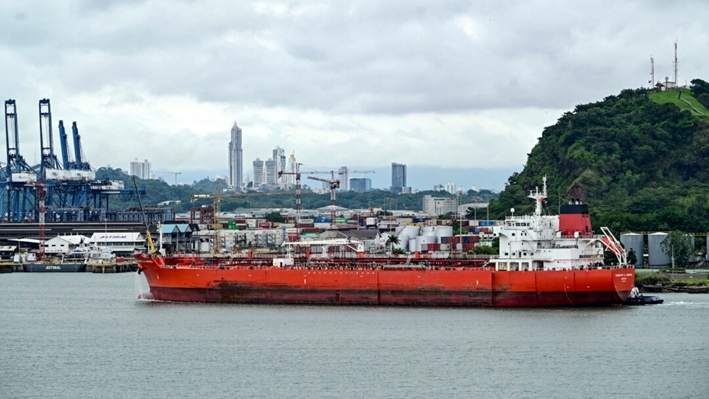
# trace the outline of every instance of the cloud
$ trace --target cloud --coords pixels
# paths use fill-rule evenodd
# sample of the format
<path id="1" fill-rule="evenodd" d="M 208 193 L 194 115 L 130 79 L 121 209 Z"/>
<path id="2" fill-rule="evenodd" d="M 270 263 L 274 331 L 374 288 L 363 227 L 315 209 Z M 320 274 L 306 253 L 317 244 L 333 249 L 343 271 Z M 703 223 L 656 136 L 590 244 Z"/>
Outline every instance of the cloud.
<path id="1" fill-rule="evenodd" d="M 596 101 L 627 88 L 648 85 L 650 54 L 655 54 L 656 77 L 672 76 L 673 41 L 679 38 L 680 82 L 709 77 L 702 50 L 707 48 L 709 7 L 703 1 L 685 1 L 670 7 L 661 2 L 598 2 L 569 5 L 546 1 L 499 3 L 460 1 L 263 2 L 138 0 L 134 1 L 7 2 L 0 5 L 0 77 L 6 98 L 16 98 L 25 158 L 37 149 L 37 100 L 50 97 L 55 120 L 78 120 L 87 156 L 96 164 L 126 165 L 135 157 L 172 169 L 211 170 L 226 166 L 229 129 L 235 120 L 244 130 L 245 170 L 256 157 L 267 158 L 276 145 L 295 152 L 300 162 L 338 166 L 350 164 L 380 166 L 395 162 L 443 167 L 515 167 L 522 164 L 543 129 L 577 104 Z"/>

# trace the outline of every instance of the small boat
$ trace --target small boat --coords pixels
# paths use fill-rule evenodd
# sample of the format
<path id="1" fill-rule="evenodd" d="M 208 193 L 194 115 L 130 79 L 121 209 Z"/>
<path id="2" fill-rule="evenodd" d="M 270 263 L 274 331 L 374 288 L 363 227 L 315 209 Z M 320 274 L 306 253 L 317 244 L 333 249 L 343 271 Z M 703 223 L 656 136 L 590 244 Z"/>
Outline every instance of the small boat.
<path id="1" fill-rule="evenodd" d="M 643 305 L 660 304 L 664 302 L 664 300 L 657 296 L 646 296 L 640 293 L 637 287 L 634 287 L 631 291 L 629 297 L 625 300 L 624 305 Z"/>

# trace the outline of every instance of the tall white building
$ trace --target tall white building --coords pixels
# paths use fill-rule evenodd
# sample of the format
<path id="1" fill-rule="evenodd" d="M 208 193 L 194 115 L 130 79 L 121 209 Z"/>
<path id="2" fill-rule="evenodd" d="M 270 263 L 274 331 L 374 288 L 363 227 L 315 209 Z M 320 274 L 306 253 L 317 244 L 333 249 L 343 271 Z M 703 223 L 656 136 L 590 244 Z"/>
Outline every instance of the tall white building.
<path id="1" fill-rule="evenodd" d="M 135 160 L 130 163 L 130 175 L 135 176 L 142 179 L 152 179 L 151 164 L 146 158 L 142 163 L 136 157 Z"/>
<path id="2" fill-rule="evenodd" d="M 231 140 L 229 143 L 229 184 L 232 189 L 241 189 L 243 186 L 243 159 L 242 136 L 242 129 L 238 127 L 237 123 L 235 122 L 231 130 Z"/>
<path id="3" fill-rule="evenodd" d="M 339 176 L 338 178 L 340 181 L 340 186 L 339 190 L 342 191 L 349 191 L 350 189 L 350 184 L 349 169 L 345 166 L 341 166 L 343 167 L 340 167 L 338 172 Z"/>

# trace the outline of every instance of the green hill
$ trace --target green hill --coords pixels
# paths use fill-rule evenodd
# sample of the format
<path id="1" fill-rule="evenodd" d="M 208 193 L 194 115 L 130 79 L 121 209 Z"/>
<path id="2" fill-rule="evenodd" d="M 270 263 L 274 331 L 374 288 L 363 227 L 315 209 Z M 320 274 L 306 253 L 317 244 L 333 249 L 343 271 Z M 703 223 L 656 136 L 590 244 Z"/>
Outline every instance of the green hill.
<path id="1" fill-rule="evenodd" d="M 697 116 L 702 116 L 709 117 L 709 110 L 695 98 L 691 91 L 685 90 L 669 90 L 667 91 L 657 92 L 649 94 L 649 98 L 653 101 L 660 104 L 671 103 L 675 105 L 682 110 L 686 110 Z"/>
<path id="2" fill-rule="evenodd" d="M 557 123 L 544 129 L 538 142 L 532 150 L 522 171 L 511 176 L 505 189 L 491 206 L 491 213 L 501 218 L 513 207 L 519 212 L 531 212 L 533 204 L 526 196 L 528 190 L 541 185 L 543 175 L 548 177 L 549 194 L 547 212 L 555 213 L 557 204 L 576 197 L 589 204 L 594 227 L 607 226 L 615 231 L 672 229 L 690 232 L 709 231 L 709 118 L 693 111 L 686 103 L 675 101 L 679 95 L 678 91 L 652 93 L 644 89 L 629 89 L 595 103 L 579 105 L 559 118 Z M 709 83 L 694 79 L 690 90 L 682 89 L 682 96 L 705 115 L 709 99 Z"/>

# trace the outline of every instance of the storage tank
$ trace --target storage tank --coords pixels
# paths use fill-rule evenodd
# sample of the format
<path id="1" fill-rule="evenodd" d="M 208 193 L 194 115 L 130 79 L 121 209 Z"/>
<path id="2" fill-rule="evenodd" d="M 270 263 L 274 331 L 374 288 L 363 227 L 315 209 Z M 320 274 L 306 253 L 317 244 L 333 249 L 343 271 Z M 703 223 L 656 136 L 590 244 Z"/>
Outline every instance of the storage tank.
<path id="1" fill-rule="evenodd" d="M 413 225 L 408 225 L 404 227 L 400 233 L 401 236 L 407 236 L 411 238 L 415 238 L 415 237 L 419 236 L 420 228 L 419 226 Z"/>
<path id="2" fill-rule="evenodd" d="M 643 266 L 644 262 L 644 237 L 642 234 L 634 233 L 628 233 L 620 235 L 620 240 L 624 247 L 626 252 L 630 253 L 631 249 L 635 252 L 636 259 L 635 266 L 639 267 Z"/>
<path id="3" fill-rule="evenodd" d="M 666 233 L 659 232 L 657 233 L 648 234 L 648 268 L 662 268 L 671 265 L 671 258 L 669 255 L 665 254 L 660 243 L 669 235 Z"/>
<path id="4" fill-rule="evenodd" d="M 437 238 L 437 243 L 442 243 L 441 237 L 452 237 L 453 235 L 453 227 L 451 226 L 437 226 L 435 230 L 435 234 Z"/>
<path id="5" fill-rule="evenodd" d="M 428 244 L 434 244 L 436 243 L 436 239 L 435 235 L 431 234 L 426 234 L 428 235 L 424 235 L 416 237 L 415 242 L 415 249 L 412 250 L 415 251 L 420 251 L 425 247 L 427 248 Z"/>

